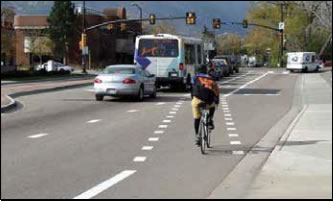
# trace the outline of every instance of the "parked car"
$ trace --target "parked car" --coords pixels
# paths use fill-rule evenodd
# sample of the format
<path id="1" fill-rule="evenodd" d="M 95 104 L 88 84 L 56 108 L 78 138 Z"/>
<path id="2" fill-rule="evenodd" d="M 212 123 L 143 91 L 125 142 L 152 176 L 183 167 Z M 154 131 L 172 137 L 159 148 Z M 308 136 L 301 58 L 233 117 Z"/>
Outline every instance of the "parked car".
<path id="1" fill-rule="evenodd" d="M 215 66 L 216 66 L 218 70 L 219 68 L 220 77 L 226 77 L 230 75 L 231 67 L 230 63 L 229 65 L 226 59 L 213 59 L 212 61 Z"/>
<path id="2" fill-rule="evenodd" d="M 49 60 L 49 61 L 41 65 L 37 65 L 35 68 L 36 71 L 44 70 L 48 72 L 56 71 L 72 73 L 74 70 L 74 68 L 70 66 L 57 62 L 53 61 L 54 60 Z"/>
<path id="3" fill-rule="evenodd" d="M 149 71 L 143 69 L 142 67 L 134 65 L 112 65 L 106 67 L 102 73 L 96 77 L 94 81 L 95 97 L 97 101 L 103 101 L 104 96 L 121 97 L 134 97 L 141 102 L 146 94 L 153 98 L 156 98 L 156 79 L 155 75 L 149 73 Z"/>
<path id="4" fill-rule="evenodd" d="M 228 64 L 230 67 L 229 71 L 228 76 L 234 73 L 234 72 L 238 73 L 239 71 L 239 66 L 237 65 L 235 57 L 231 55 L 217 55 L 219 56 L 215 56 L 214 59 L 214 60 L 217 59 L 222 59 L 226 60 Z"/>

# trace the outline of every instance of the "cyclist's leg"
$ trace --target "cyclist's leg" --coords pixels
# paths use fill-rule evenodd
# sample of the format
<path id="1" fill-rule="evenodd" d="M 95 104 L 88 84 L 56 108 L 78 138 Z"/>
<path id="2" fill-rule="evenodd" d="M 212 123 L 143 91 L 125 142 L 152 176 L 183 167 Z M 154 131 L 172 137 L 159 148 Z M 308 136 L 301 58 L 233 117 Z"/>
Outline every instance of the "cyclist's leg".
<path id="1" fill-rule="evenodd" d="M 195 97 L 193 97 L 192 104 L 192 108 L 194 120 L 195 135 L 196 139 L 196 143 L 197 145 L 199 141 L 199 137 L 198 135 L 200 123 L 201 114 L 200 110 L 199 105 L 202 101 L 199 99 Z"/>

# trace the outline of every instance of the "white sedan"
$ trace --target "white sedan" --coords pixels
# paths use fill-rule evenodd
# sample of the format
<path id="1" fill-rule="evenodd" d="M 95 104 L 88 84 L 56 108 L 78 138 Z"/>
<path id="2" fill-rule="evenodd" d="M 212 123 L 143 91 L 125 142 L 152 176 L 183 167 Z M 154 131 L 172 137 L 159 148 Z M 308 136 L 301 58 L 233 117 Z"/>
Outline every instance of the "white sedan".
<path id="1" fill-rule="evenodd" d="M 95 78 L 94 83 L 95 95 L 96 101 L 102 101 L 105 96 L 122 97 L 126 96 L 136 97 L 139 101 L 143 100 L 145 95 L 149 95 L 153 98 L 156 98 L 156 80 L 155 76 L 151 74 L 147 71 L 138 66 L 132 65 L 114 65 L 110 66 L 107 66 L 103 72 Z"/>

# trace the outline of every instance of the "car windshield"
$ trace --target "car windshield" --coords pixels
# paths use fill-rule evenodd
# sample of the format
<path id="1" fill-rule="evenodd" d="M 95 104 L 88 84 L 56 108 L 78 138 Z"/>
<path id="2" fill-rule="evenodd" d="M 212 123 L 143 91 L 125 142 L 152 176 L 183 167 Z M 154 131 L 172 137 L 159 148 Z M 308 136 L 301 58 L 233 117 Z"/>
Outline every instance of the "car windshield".
<path id="1" fill-rule="evenodd" d="M 178 57 L 179 53 L 178 42 L 178 40 L 166 39 L 141 39 L 139 45 L 139 56 L 152 57 Z"/>
<path id="2" fill-rule="evenodd" d="M 110 68 L 106 68 L 103 72 L 102 74 L 135 74 L 135 68 L 118 67 L 112 67 Z"/>

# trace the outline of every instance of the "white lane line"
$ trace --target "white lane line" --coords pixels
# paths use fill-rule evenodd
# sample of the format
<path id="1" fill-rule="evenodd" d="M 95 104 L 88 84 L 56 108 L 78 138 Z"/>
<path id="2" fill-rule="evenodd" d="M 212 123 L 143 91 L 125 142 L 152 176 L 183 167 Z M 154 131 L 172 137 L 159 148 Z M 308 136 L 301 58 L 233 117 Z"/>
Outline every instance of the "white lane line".
<path id="1" fill-rule="evenodd" d="M 182 105 L 176 105 L 173 107 L 178 108 L 182 107 L 180 106 Z"/>
<path id="2" fill-rule="evenodd" d="M 167 103 L 161 102 L 160 102 L 155 105 L 163 105 Z"/>
<path id="3" fill-rule="evenodd" d="M 234 78 L 220 83 L 223 84 L 228 83 L 232 81 L 233 81 L 242 77 L 244 77 L 249 74 L 253 72 L 251 71 L 245 74 Z"/>
<path id="4" fill-rule="evenodd" d="M 138 112 L 138 110 L 129 110 L 126 112 L 131 113 Z"/>
<path id="5" fill-rule="evenodd" d="M 229 134 L 227 135 L 231 138 L 232 137 L 239 137 L 239 135 L 237 134 Z"/>
<path id="6" fill-rule="evenodd" d="M 224 97 L 229 97 L 229 96 L 234 94 L 242 89 L 247 87 L 248 85 L 252 84 L 257 81 L 261 79 L 267 75 L 272 73 L 268 72 L 266 72 L 266 73 L 249 82 L 243 85 L 237 89 L 236 89 L 229 93 L 223 96 Z"/>
<path id="7" fill-rule="evenodd" d="M 176 108 L 172 108 L 173 111 L 178 111 L 180 109 Z"/>
<path id="8" fill-rule="evenodd" d="M 174 116 L 173 116 L 169 115 L 171 116 L 166 116 L 166 118 L 174 118 Z"/>
<path id="9" fill-rule="evenodd" d="M 227 122 L 226 125 L 231 126 L 235 125 L 235 123 L 233 122 Z"/>
<path id="10" fill-rule="evenodd" d="M 178 112 L 172 111 L 170 112 L 168 113 L 170 114 L 176 114 Z"/>
<path id="11" fill-rule="evenodd" d="M 230 118 L 225 118 L 226 121 L 232 121 L 234 119 Z"/>
<path id="12" fill-rule="evenodd" d="M 133 161 L 134 162 L 143 162 L 148 158 L 144 156 L 138 156 L 134 158 Z"/>
<path id="13" fill-rule="evenodd" d="M 171 123 L 171 120 L 163 120 L 163 123 Z"/>
<path id="14" fill-rule="evenodd" d="M 158 128 L 167 128 L 169 126 L 167 125 L 159 125 Z"/>
<path id="15" fill-rule="evenodd" d="M 226 102 L 222 102 L 224 101 L 220 102 L 223 104 L 221 105 L 228 105 L 228 103 Z"/>
<path id="16" fill-rule="evenodd" d="M 39 134 L 28 136 L 28 138 L 34 139 L 43 137 L 48 135 L 50 135 L 46 133 L 42 133 L 40 134 Z"/>
<path id="17" fill-rule="evenodd" d="M 182 103 L 184 102 L 178 102 L 175 104 L 180 105 L 184 104 Z"/>
<path id="18" fill-rule="evenodd" d="M 163 134 L 165 132 L 162 130 L 158 130 L 153 133 L 155 134 Z"/>
<path id="19" fill-rule="evenodd" d="M 159 138 L 157 137 L 152 137 L 147 140 L 153 142 L 159 141 Z"/>
<path id="20" fill-rule="evenodd" d="M 245 154 L 244 151 L 232 151 L 232 154 L 235 155 L 244 155 Z"/>
<path id="21" fill-rule="evenodd" d="M 102 120 L 100 119 L 95 119 L 93 120 L 87 121 L 87 123 L 96 123 Z"/>
<path id="22" fill-rule="evenodd" d="M 144 146 L 143 145 L 142 150 L 151 150 L 155 147 L 151 146 Z"/>
<path id="23" fill-rule="evenodd" d="M 227 128 L 228 131 L 235 131 L 237 129 L 235 128 Z"/>
<path id="24" fill-rule="evenodd" d="M 135 170 L 126 170 L 124 171 L 123 171 L 117 175 L 111 178 L 96 186 L 83 193 L 78 196 L 73 198 L 74 199 L 90 199 L 94 197 L 104 191 L 116 184 L 128 177 L 135 173 L 137 171 Z"/>
<path id="25" fill-rule="evenodd" d="M 233 145 L 238 145 L 242 143 L 239 141 L 231 141 L 230 144 Z"/>
<path id="26" fill-rule="evenodd" d="M 227 108 L 230 107 L 226 104 L 222 104 L 223 109 L 224 108 Z"/>
<path id="27" fill-rule="evenodd" d="M 229 117 L 231 117 L 231 114 L 224 114 L 224 116 Z"/>

